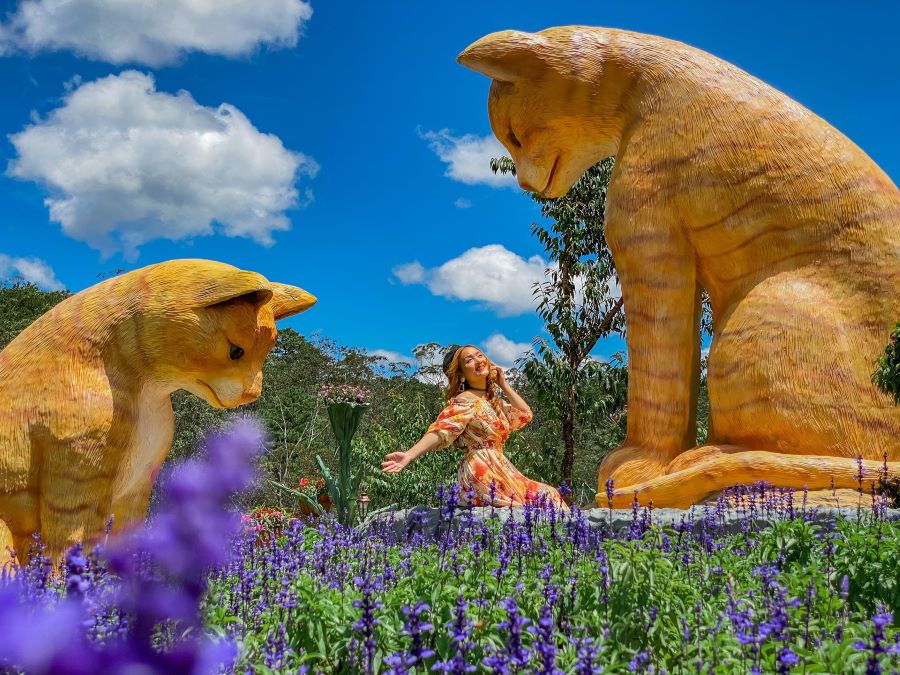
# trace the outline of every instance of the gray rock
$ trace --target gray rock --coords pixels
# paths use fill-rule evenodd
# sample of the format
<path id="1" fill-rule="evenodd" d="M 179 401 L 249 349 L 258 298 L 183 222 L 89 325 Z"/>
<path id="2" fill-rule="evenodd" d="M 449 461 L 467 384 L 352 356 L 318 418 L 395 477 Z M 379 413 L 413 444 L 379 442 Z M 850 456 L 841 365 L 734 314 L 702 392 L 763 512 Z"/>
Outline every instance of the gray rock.
<path id="1" fill-rule="evenodd" d="M 757 510 L 749 519 L 747 510 L 728 509 L 717 515 L 714 506 L 705 506 L 696 506 L 691 509 L 655 509 L 648 515 L 645 508 L 639 511 L 639 518 L 649 517 L 653 524 L 665 527 L 681 527 L 696 533 L 704 528 L 713 529 L 718 533 L 740 532 L 749 520 L 750 526 L 758 529 L 789 518 L 786 509 L 763 511 Z M 441 509 L 421 506 L 407 509 L 382 512 L 370 518 L 365 525 L 369 528 L 384 529 L 393 524 L 396 533 L 401 536 L 410 531 L 419 530 L 432 535 L 441 523 Z M 591 528 L 616 532 L 627 530 L 632 526 L 634 515 L 632 510 L 593 508 L 581 511 Z M 470 521 L 476 523 L 494 517 L 503 523 L 510 519 L 519 523 L 525 521 L 525 508 L 459 507 L 454 516 L 454 523 L 461 526 Z M 858 518 L 869 519 L 873 517 L 871 509 L 819 507 L 803 510 L 798 508 L 794 509 L 794 518 L 802 517 L 819 524 L 833 523 L 840 519 L 854 520 Z M 900 520 L 900 509 L 888 509 L 883 512 L 888 520 Z"/>

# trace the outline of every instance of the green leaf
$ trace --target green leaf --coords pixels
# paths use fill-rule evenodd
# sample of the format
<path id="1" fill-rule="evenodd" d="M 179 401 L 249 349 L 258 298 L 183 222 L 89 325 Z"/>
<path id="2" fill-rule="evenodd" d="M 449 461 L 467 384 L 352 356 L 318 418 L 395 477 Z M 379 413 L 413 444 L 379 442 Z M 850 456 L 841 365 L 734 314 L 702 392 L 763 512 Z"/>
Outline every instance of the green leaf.
<path id="1" fill-rule="evenodd" d="M 290 494 L 301 501 L 314 510 L 317 515 L 322 515 L 324 512 L 322 505 L 305 493 L 293 489 L 277 481 L 271 480 L 269 482 L 276 487 Z"/>

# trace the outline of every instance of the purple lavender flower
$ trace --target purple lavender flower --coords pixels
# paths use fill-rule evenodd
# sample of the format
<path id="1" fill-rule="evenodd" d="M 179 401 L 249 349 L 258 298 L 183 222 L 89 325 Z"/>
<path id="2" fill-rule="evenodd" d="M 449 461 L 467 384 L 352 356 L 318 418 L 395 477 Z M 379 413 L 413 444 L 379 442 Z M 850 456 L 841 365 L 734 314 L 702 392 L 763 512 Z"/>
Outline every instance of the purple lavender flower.
<path id="1" fill-rule="evenodd" d="M 384 675 L 409 675 L 414 662 L 413 658 L 406 651 L 400 651 L 390 655 L 384 659 L 384 664 L 389 666 Z"/>
<path id="2" fill-rule="evenodd" d="M 472 623 L 467 616 L 468 604 L 461 592 L 457 598 L 457 603 L 453 620 L 446 625 L 451 635 L 451 639 L 455 649 L 454 655 L 449 660 L 437 662 L 432 668 L 433 671 L 446 673 L 452 675 L 462 675 L 477 671 L 476 666 L 467 662 L 467 654 L 476 646 L 472 640 Z"/>
<path id="3" fill-rule="evenodd" d="M 90 562 L 79 545 L 67 553 L 66 564 L 68 597 L 52 606 L 48 603 L 25 611 L 15 597 L 15 588 L 7 588 L 0 603 L 0 660 L 36 674 L 116 673 L 139 670 L 150 673 L 214 672 L 234 658 L 234 648 L 228 643 L 214 643 L 202 638 L 186 638 L 162 651 L 154 647 L 150 641 L 157 624 L 174 618 L 183 622 L 183 627 L 199 627 L 198 603 L 205 589 L 205 577 L 208 567 L 225 562 L 230 538 L 238 532 L 238 519 L 226 510 L 235 493 L 251 486 L 254 461 L 263 448 L 263 435 L 257 426 L 245 421 L 210 439 L 207 459 L 188 462 L 177 468 L 163 485 L 164 504 L 152 526 L 126 537 L 104 552 L 112 568 L 120 574 L 120 580 L 111 595 L 116 607 L 112 616 L 128 616 L 127 622 L 119 625 L 117 638 L 92 643 L 87 636 L 110 636 L 86 611 L 98 609 L 95 597 L 88 601 Z M 33 580 L 45 591 L 49 585 L 42 553 L 38 546 Z M 97 616 L 102 620 L 112 614 L 101 607 Z"/>
<path id="4" fill-rule="evenodd" d="M 456 511 L 459 505 L 459 497 L 461 489 L 460 485 L 454 482 L 446 492 L 444 501 L 442 505 L 441 520 L 448 523 L 448 524 L 452 522 Z"/>
<path id="5" fill-rule="evenodd" d="M 584 637 L 586 638 L 573 639 L 577 652 L 576 652 L 575 675 L 593 675 L 604 672 L 596 663 L 601 648 L 594 646 L 594 637 Z"/>
<path id="6" fill-rule="evenodd" d="M 505 636 L 505 643 L 504 648 L 484 659 L 483 664 L 497 672 L 503 673 L 511 666 L 514 671 L 519 670 L 528 664 L 530 660 L 530 653 L 525 647 L 522 640 L 523 633 L 531 622 L 528 618 L 521 616 L 516 601 L 510 597 L 501 601 L 500 605 L 507 613 L 507 619 L 498 624 L 498 628 Z"/>
<path id="7" fill-rule="evenodd" d="M 226 562 L 230 540 L 240 529 L 239 516 L 229 509 L 233 495 L 251 487 L 255 478 L 254 463 L 264 448 L 264 436 L 259 426 L 244 420 L 232 426 L 227 432 L 212 434 L 206 444 L 207 459 L 187 461 L 172 472 L 162 490 L 162 508 L 150 526 L 118 542 L 107 551 L 111 565 L 125 580 L 119 605 L 126 613 L 135 615 L 135 630 L 148 639 L 155 625 L 164 619 L 177 619 L 193 625 L 197 620 L 196 609 L 205 587 L 205 575 L 208 569 Z M 156 570 L 156 575 L 140 574 L 145 564 Z M 178 583 L 162 584 L 164 578 Z"/>
<path id="8" fill-rule="evenodd" d="M 893 621 L 893 614 L 880 609 L 871 619 L 872 625 L 872 634 L 870 642 L 858 641 L 853 644 L 854 648 L 861 651 L 867 651 L 869 654 L 866 665 L 866 675 L 879 675 L 883 672 L 880 660 L 883 655 L 887 653 L 887 649 L 885 645 L 885 627 Z"/>
<path id="9" fill-rule="evenodd" d="M 288 644 L 286 630 L 284 624 L 280 624 L 277 628 L 271 628 L 267 637 L 264 661 L 267 667 L 277 672 L 291 668 L 294 662 L 294 653 Z"/>
<path id="10" fill-rule="evenodd" d="M 598 552 L 596 560 L 601 577 L 601 601 L 603 605 L 608 607 L 609 598 L 610 582 L 609 567 L 608 558 L 605 549 L 600 548 Z"/>
<path id="11" fill-rule="evenodd" d="M 400 609 L 405 617 L 404 626 L 404 632 L 411 638 L 411 645 L 409 652 L 412 666 L 424 665 L 424 661 L 434 656 L 434 651 L 423 646 L 425 634 L 433 632 L 433 625 L 422 618 L 424 614 L 430 612 L 431 608 L 427 603 L 419 602 L 412 606 L 405 606 Z"/>
<path id="12" fill-rule="evenodd" d="M 863 480 L 864 476 L 863 459 L 859 454 L 856 458 L 857 468 L 857 473 L 856 477 L 858 482 L 858 490 L 861 494 L 863 491 Z"/>
<path id="13" fill-rule="evenodd" d="M 353 601 L 353 606 L 361 611 L 360 618 L 351 625 L 358 638 L 362 640 L 363 662 L 365 675 L 371 675 L 374 671 L 374 659 L 377 646 L 376 635 L 376 628 L 380 622 L 375 616 L 375 611 L 382 607 L 381 601 L 375 598 L 372 580 L 368 577 L 362 578 L 356 577 L 353 582 L 362 590 L 362 598 Z"/>
<path id="14" fill-rule="evenodd" d="M 646 666 L 650 660 L 649 654 L 645 651 L 641 651 L 636 654 L 633 659 L 629 662 L 628 667 L 629 672 L 644 672 Z"/>
<path id="15" fill-rule="evenodd" d="M 784 646 L 778 654 L 777 661 L 778 671 L 779 675 L 786 675 L 790 672 L 791 668 L 799 663 L 799 658 L 789 647 Z"/>
<path id="16" fill-rule="evenodd" d="M 538 661 L 535 672 L 544 675 L 562 675 L 563 671 L 557 667 L 556 660 L 557 649 L 555 641 L 555 625 L 552 604 L 548 603 L 543 606 L 536 626 L 529 627 L 529 631 L 535 636 L 533 648 Z"/>
<path id="17" fill-rule="evenodd" d="M 74 597 L 82 597 L 90 587 L 90 582 L 86 576 L 87 568 L 87 561 L 83 553 L 83 549 L 82 544 L 78 543 L 70 549 L 66 557 L 66 586 L 68 595 Z"/>
<path id="18" fill-rule="evenodd" d="M 97 652 L 89 645 L 83 635 L 82 624 L 84 617 L 81 606 L 76 602 L 63 602 L 54 608 L 38 607 L 29 612 L 21 605 L 14 588 L 7 588 L 0 595 L 0 663 L 14 665 L 25 672 L 38 674 L 83 675 L 101 671 Z"/>

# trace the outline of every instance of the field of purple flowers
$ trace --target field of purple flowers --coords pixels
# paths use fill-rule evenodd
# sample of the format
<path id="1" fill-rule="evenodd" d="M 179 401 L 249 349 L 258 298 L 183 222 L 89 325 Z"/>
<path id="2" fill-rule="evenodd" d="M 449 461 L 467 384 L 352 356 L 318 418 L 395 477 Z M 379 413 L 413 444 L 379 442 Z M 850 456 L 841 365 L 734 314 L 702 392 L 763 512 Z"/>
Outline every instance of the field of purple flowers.
<path id="1" fill-rule="evenodd" d="M 345 530 L 326 520 L 313 529 L 296 521 L 263 541 L 248 537 L 238 541 L 230 563 L 211 577 L 206 624 L 231 633 L 242 643 L 241 664 L 291 673 L 304 664 L 314 672 L 409 673 L 607 673 L 894 672 L 900 650 L 892 616 L 898 605 L 898 529 L 877 509 L 827 527 L 813 523 L 801 506 L 795 510 L 788 496 L 773 491 L 749 490 L 724 496 L 717 506 L 697 511 L 674 529 L 656 527 L 647 509 L 635 510 L 631 527 L 614 535 L 605 527 L 589 528 L 582 511 L 561 514 L 550 508 L 527 508 L 523 520 L 475 519 L 469 510 L 455 508 L 456 494 L 448 493 L 436 530 L 414 521 Z M 735 533 L 723 534 L 723 509 L 728 506 L 746 513 Z M 761 514 L 776 522 L 763 530 L 753 525 Z"/>
<path id="2" fill-rule="evenodd" d="M 235 493 L 248 487 L 262 440 L 258 430 L 246 424 L 208 443 L 207 458 L 182 466 L 166 483 L 162 508 L 146 531 L 115 539 L 86 555 L 76 546 L 57 575 L 37 550 L 28 566 L 0 580 L 0 667 L 36 673 L 295 673 L 749 673 L 896 673 L 900 651 L 893 617 L 900 608 L 900 531 L 882 509 L 862 509 L 852 517 L 823 525 L 784 494 L 758 487 L 729 492 L 716 505 L 694 510 L 677 526 L 659 526 L 648 510 L 635 508 L 629 527 L 615 531 L 601 521 L 591 525 L 580 509 L 565 513 L 541 506 L 528 507 L 518 518 L 502 518 L 500 509 L 483 517 L 455 505 L 459 494 L 445 489 L 437 496 L 438 518 L 426 523 L 427 510 L 408 520 L 372 519 L 357 528 L 343 528 L 332 519 L 272 521 L 260 532 L 226 509 Z M 726 508 L 741 515 L 739 523 L 726 528 Z M 760 515 L 773 523 L 760 528 Z"/>

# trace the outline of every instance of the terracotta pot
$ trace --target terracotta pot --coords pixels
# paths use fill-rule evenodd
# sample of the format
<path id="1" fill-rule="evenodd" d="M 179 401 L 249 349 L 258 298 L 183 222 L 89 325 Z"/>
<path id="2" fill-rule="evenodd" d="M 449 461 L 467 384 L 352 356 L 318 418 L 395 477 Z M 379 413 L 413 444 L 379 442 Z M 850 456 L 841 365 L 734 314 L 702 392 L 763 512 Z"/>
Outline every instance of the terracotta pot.
<path id="1" fill-rule="evenodd" d="M 332 502 L 330 498 L 327 494 L 323 494 L 318 497 L 318 503 L 323 506 L 324 510 L 328 512 L 332 509 Z"/>

